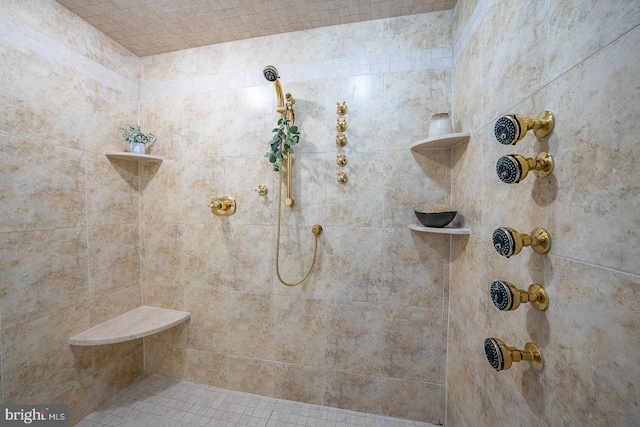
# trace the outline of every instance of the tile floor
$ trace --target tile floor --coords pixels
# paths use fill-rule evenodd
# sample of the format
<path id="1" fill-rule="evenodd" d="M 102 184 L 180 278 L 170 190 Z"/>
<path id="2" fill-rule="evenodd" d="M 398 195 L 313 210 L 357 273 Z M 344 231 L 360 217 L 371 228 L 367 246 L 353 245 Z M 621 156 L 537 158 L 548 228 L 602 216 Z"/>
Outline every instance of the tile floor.
<path id="1" fill-rule="evenodd" d="M 405 420 L 278 399 L 227 390 L 211 386 L 150 375 L 143 376 L 108 400 L 76 426 L 81 427 L 111 426 L 116 427 L 191 427 L 195 426 L 220 427 L 242 426 L 265 427 L 293 427 L 297 426 L 334 427 L 354 427 L 358 426 L 383 427 L 436 427 L 432 424 Z"/>

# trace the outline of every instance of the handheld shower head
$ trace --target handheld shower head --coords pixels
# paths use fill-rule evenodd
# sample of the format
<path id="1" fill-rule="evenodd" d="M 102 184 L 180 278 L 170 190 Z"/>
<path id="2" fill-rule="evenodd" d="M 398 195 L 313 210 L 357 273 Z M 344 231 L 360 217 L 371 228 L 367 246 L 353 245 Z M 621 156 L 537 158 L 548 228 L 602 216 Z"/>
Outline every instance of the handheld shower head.
<path id="1" fill-rule="evenodd" d="M 270 65 L 267 65 L 263 70 L 263 74 L 267 81 L 274 82 L 278 79 L 279 75 L 277 70 L 274 66 Z"/>

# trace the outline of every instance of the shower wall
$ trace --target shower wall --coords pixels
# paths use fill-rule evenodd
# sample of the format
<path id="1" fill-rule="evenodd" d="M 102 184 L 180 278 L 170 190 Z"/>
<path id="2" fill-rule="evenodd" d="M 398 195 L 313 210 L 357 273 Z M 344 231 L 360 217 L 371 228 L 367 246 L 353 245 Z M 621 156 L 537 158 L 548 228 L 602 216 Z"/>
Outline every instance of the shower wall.
<path id="1" fill-rule="evenodd" d="M 541 1 L 459 1 L 454 12 L 452 36 L 454 52 L 453 109 L 457 130 L 472 131 L 470 143 L 452 152 L 452 197 L 455 205 L 465 213 L 473 234 L 468 238 L 456 237 L 452 244 L 450 326 L 448 345 L 448 425 L 453 426 L 614 426 L 638 425 L 640 418 L 640 355 L 637 336 L 640 329 L 640 267 L 639 261 L 640 147 L 638 143 L 640 106 L 640 11 L 637 2 Z M 513 148 L 499 145 L 493 135 L 494 122 L 503 114 L 512 113 L 535 116 L 546 108 L 554 111 L 558 120 L 551 136 L 540 141 L 530 134 Z M 489 299 L 489 284 L 496 279 L 508 280 L 522 288 L 534 282 L 542 283 L 550 297 L 550 307 L 544 314 L 522 305 L 516 312 L 498 312 Z M 494 173 L 496 159 L 505 154 L 518 153 L 531 157 L 546 149 L 554 154 L 557 162 L 554 174 L 542 180 L 531 176 L 518 185 L 503 184 Z M 549 230 L 554 241 L 549 255 L 537 255 L 527 248 L 507 261 L 492 249 L 491 232 L 499 226 L 509 226 L 526 233 L 541 225 Z M 492 336 L 521 348 L 529 340 L 540 345 L 546 365 L 541 373 L 532 370 L 526 362 L 515 364 L 509 371 L 495 372 L 484 358 L 483 339 Z"/>
<path id="2" fill-rule="evenodd" d="M 68 337 L 141 304 L 138 229 L 138 165 L 124 162 L 111 162 L 102 154 L 103 150 L 124 150 L 118 130 L 124 123 L 137 121 L 139 59 L 53 1 L 9 1 L 0 3 L 0 218 L 0 342 L 2 358 L 2 403 L 71 403 L 71 420 L 73 424 L 143 371 L 142 340 L 120 345 L 94 347 L 72 347 L 67 344 Z"/>
<path id="3" fill-rule="evenodd" d="M 410 144 L 426 137 L 431 114 L 450 109 L 452 54 L 450 38 L 451 11 L 446 11 L 265 37 L 141 58 L 141 125 L 160 136 L 152 152 L 165 158 L 161 164 L 145 165 L 141 177 L 142 289 L 145 304 L 190 311 L 191 323 L 145 339 L 145 359 L 148 372 L 274 397 L 439 423 L 444 419 L 449 236 L 411 232 L 406 226 L 416 222 L 412 209 L 448 201 L 450 195 L 449 152 L 445 150 L 422 155 L 412 154 Z M 296 207 L 282 207 L 281 275 L 288 281 L 300 280 L 312 261 L 314 239 L 310 229 L 314 223 L 322 223 L 317 265 L 307 282 L 292 288 L 279 284 L 274 270 L 278 179 L 264 155 L 277 119 L 274 87 L 261 76 L 264 65 L 273 64 L 280 70 L 283 89 L 295 98 L 296 124 L 300 127 L 301 141 L 296 151 L 293 191 Z M 347 101 L 348 145 L 341 151 L 335 145 L 336 102 Z M 212 215 L 207 206 L 213 196 L 229 195 L 237 199 L 237 213 L 226 218 Z M 349 163 L 343 170 L 336 165 L 336 154 L 346 153 Z M 348 185 L 337 184 L 336 173 L 345 170 L 349 175 Z M 255 190 L 261 185 L 268 186 L 268 194 L 262 198 Z"/>

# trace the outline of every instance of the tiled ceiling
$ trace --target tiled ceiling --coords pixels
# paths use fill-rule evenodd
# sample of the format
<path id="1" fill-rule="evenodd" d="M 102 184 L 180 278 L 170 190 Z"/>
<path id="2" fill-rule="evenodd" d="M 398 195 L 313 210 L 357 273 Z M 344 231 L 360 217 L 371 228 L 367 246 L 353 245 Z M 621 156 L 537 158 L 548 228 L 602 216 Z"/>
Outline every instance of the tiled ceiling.
<path id="1" fill-rule="evenodd" d="M 457 0 L 56 0 L 61 4 L 137 55 L 144 56 L 206 45 L 334 25 L 450 9 L 454 7 Z"/>

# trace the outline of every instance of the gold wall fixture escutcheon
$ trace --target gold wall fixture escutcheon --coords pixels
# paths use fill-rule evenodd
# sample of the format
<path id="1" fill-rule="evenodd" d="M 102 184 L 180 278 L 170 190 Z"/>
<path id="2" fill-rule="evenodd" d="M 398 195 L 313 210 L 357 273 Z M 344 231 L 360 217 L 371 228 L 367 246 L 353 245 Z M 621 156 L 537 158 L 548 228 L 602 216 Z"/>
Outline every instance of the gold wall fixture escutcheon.
<path id="1" fill-rule="evenodd" d="M 314 235 L 318 235 L 322 233 L 323 227 L 319 224 L 314 224 L 312 227 L 312 232 Z"/>
<path id="2" fill-rule="evenodd" d="M 255 191 L 261 196 L 265 196 L 268 192 L 268 191 L 267 187 L 263 185 L 259 185 L 257 189 L 253 191 Z"/>
<path id="3" fill-rule="evenodd" d="M 505 183 L 510 184 L 518 183 L 525 179 L 529 172 L 532 171 L 539 178 L 547 177 L 553 171 L 555 163 L 553 155 L 547 152 L 541 152 L 534 158 L 526 158 L 518 154 L 504 156 L 498 159 L 496 166 L 496 172 L 500 180 Z"/>
<path id="4" fill-rule="evenodd" d="M 347 123 L 346 118 L 342 117 L 341 117 L 337 119 L 336 128 L 339 132 L 345 132 L 347 129 Z"/>
<path id="5" fill-rule="evenodd" d="M 344 100 L 342 104 L 338 103 L 337 102 L 337 106 L 336 113 L 339 115 L 344 115 L 348 112 L 348 108 L 345 101 Z"/>
<path id="6" fill-rule="evenodd" d="M 221 216 L 229 216 L 235 213 L 236 207 L 236 203 L 234 198 L 226 196 L 221 196 L 219 197 L 212 198 L 209 207 L 212 213 Z"/>
<path id="7" fill-rule="evenodd" d="M 532 368 L 538 371 L 542 370 L 543 366 L 543 360 L 542 355 L 537 345 L 532 342 L 526 342 L 524 351 L 507 345 L 501 340 L 496 338 L 486 338 L 484 342 L 484 348 L 487 359 L 491 366 L 497 371 L 508 370 L 511 366 L 513 362 L 527 361 L 531 364 Z"/>
<path id="8" fill-rule="evenodd" d="M 345 147 L 347 144 L 347 138 L 345 134 L 343 133 L 341 133 L 337 135 L 336 140 L 336 145 L 339 147 Z"/>
<path id="9" fill-rule="evenodd" d="M 494 135 L 498 142 L 504 145 L 514 145 L 523 138 L 529 130 L 534 130 L 534 135 L 538 138 L 544 138 L 553 130 L 555 123 L 555 118 L 554 113 L 548 110 L 544 110 L 536 119 L 522 116 L 518 114 L 506 115 L 499 118 L 496 122 L 494 128 Z"/>
<path id="10" fill-rule="evenodd" d="M 346 156 L 347 155 L 337 155 L 336 162 L 338 166 L 343 167 L 347 165 L 348 164 L 348 160 Z"/>
<path id="11" fill-rule="evenodd" d="M 520 233 L 513 229 L 508 227 L 501 227 L 494 230 L 492 237 L 494 248 L 499 254 L 508 258 L 519 253 L 526 246 L 530 246 L 536 253 L 543 254 L 548 253 L 551 247 L 551 236 L 544 228 L 537 228 L 532 231 L 530 235 Z"/>
<path id="12" fill-rule="evenodd" d="M 343 173 L 338 173 L 337 178 L 338 183 L 342 184 L 346 184 L 348 181 L 348 176 L 346 173 L 342 172 Z"/>
<path id="13" fill-rule="evenodd" d="M 525 303 L 529 302 L 534 309 L 541 311 L 545 311 L 549 305 L 549 300 L 548 295 L 542 286 L 536 283 L 530 285 L 528 290 L 520 290 L 513 283 L 506 281 L 494 281 L 490 287 L 490 294 L 492 301 L 497 308 L 502 311 L 512 311 L 517 309 L 521 303 Z"/>

